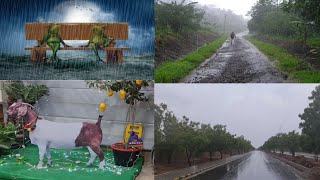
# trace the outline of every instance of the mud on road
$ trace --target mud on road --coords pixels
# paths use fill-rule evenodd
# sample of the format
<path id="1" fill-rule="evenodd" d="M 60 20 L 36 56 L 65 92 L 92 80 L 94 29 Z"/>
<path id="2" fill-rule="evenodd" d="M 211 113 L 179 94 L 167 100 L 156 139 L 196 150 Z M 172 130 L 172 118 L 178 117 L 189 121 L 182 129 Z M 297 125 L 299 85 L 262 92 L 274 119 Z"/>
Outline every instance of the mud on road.
<path id="1" fill-rule="evenodd" d="M 248 33 L 246 32 L 244 33 L 238 34 L 234 40 L 233 44 L 232 46 L 229 39 L 223 45 L 221 49 L 209 59 L 203 63 L 190 74 L 186 78 L 182 79 L 182 82 L 189 83 L 277 83 L 286 82 L 286 76 L 282 74 L 277 70 L 272 62 L 253 45 L 242 37 Z"/>

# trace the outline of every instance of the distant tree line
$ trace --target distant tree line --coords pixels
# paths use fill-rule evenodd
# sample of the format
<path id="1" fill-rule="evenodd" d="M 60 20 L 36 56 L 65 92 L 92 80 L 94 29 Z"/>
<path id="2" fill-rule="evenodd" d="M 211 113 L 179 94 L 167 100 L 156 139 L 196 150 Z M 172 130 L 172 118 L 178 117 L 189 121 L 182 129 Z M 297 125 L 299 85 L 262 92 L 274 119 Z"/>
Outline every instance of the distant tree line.
<path id="1" fill-rule="evenodd" d="M 287 133 L 280 133 L 268 139 L 260 149 L 268 151 L 275 151 L 277 150 L 281 152 L 288 151 L 295 157 L 295 152 L 300 151 L 307 152 L 315 154 L 315 160 L 318 161 L 318 156 L 320 149 L 320 86 L 317 86 L 314 91 L 312 91 L 311 95 L 308 99 L 312 101 L 307 108 L 305 108 L 303 113 L 298 115 L 302 121 L 298 126 L 302 129 L 302 133 L 300 134 L 294 131 Z"/>
<path id="2" fill-rule="evenodd" d="M 232 31 L 237 32 L 247 31 L 247 20 L 244 19 L 243 16 L 235 14 L 235 13 L 230 10 L 221 9 L 216 7 L 213 5 L 205 5 L 201 7 L 205 12 L 205 17 L 204 15 L 205 21 L 207 23 L 203 23 L 203 26 L 210 28 L 215 31 L 223 33 L 224 32 L 228 34 L 232 32 Z"/>
<path id="3" fill-rule="evenodd" d="M 306 42 L 307 38 L 314 35 L 318 36 L 320 28 L 320 0 L 258 0 L 256 3 L 248 13 L 252 18 L 248 23 L 248 27 L 251 33 L 256 33 L 274 35 L 297 37 Z"/>
<path id="4" fill-rule="evenodd" d="M 162 154 L 166 156 L 167 163 L 170 164 L 173 156 L 176 153 L 184 153 L 189 166 L 191 166 L 193 158 L 202 153 L 207 153 L 212 161 L 215 152 L 220 152 L 221 160 L 223 153 L 231 153 L 235 152 L 238 154 L 245 153 L 253 149 L 254 149 L 250 141 L 246 140 L 243 136 L 239 136 L 233 135 L 226 130 L 226 126 L 222 125 L 216 125 L 204 124 L 192 121 L 188 118 L 184 116 L 179 120 L 172 112 L 168 110 L 165 104 L 156 105 L 155 112 L 155 148 L 158 154 Z"/>
<path id="5" fill-rule="evenodd" d="M 306 141 L 308 137 L 306 135 L 302 135 L 297 132 L 293 131 L 286 133 L 279 133 L 274 136 L 270 137 L 263 145 L 263 146 L 258 149 L 274 152 L 278 151 L 283 154 L 283 153 L 287 151 L 291 153 L 294 158 L 296 152 L 299 151 L 305 151 L 309 150 L 307 148 L 309 141 Z"/>
<path id="6" fill-rule="evenodd" d="M 195 2 L 183 0 L 179 1 L 157 0 L 155 2 L 155 18 L 156 34 L 165 32 L 166 33 L 170 32 L 178 34 L 194 33 L 199 31 L 216 32 L 222 33 L 225 25 L 227 31 L 241 31 L 246 30 L 246 22 L 242 16 L 234 14 L 231 10 L 224 10 L 211 6 L 206 5 L 202 6 Z"/>

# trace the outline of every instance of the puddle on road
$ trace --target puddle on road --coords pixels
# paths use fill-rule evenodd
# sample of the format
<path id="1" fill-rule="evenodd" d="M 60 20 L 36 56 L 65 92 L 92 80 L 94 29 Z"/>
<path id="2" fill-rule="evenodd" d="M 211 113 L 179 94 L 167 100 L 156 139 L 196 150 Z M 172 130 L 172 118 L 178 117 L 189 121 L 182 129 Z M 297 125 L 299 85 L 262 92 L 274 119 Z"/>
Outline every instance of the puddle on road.
<path id="1" fill-rule="evenodd" d="M 217 180 L 258 180 L 288 180 L 286 179 L 294 180 L 299 179 L 293 172 L 277 160 L 267 155 L 263 152 L 255 151 L 247 159 L 243 158 L 232 162 L 223 166 L 214 169 L 205 173 L 199 175 L 190 179 L 195 180 L 210 180 L 214 179 Z"/>
<path id="2" fill-rule="evenodd" d="M 218 53 L 219 58 L 229 58 L 233 56 L 235 54 L 232 52 L 224 52 L 222 51 Z"/>

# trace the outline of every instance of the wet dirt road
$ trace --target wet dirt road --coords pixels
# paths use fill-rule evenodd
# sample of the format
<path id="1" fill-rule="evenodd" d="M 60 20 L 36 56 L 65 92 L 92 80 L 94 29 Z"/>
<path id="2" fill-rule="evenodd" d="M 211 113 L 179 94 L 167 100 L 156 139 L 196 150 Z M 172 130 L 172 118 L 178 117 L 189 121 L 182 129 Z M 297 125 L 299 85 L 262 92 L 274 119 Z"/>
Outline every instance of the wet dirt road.
<path id="1" fill-rule="evenodd" d="M 284 163 L 260 151 L 254 151 L 251 156 L 243 161 L 230 163 L 226 165 L 212 170 L 204 173 L 192 178 L 192 180 L 210 180 L 214 179 L 219 180 L 302 180 L 302 178 L 298 176 L 295 172 L 295 170 Z"/>
<path id="2" fill-rule="evenodd" d="M 182 79 L 182 82 L 187 83 L 276 83 L 285 82 L 285 76 L 278 71 L 273 64 L 269 61 L 267 57 L 260 52 L 256 47 L 242 37 L 249 32 L 245 32 L 238 34 L 234 40 L 233 45 L 230 44 L 230 39 L 225 42 L 220 50 L 214 55 L 203 63 L 196 69 L 184 79 Z"/>

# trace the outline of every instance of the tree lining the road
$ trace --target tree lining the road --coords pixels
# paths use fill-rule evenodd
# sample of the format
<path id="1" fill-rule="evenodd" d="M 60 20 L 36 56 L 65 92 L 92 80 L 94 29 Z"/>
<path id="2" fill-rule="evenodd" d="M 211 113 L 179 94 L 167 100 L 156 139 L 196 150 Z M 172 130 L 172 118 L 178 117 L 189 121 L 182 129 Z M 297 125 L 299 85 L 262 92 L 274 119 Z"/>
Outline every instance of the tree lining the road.
<path id="1" fill-rule="evenodd" d="M 252 18 L 248 23 L 248 27 L 250 32 L 259 34 L 276 35 L 286 37 L 291 37 L 302 41 L 304 45 L 307 44 L 307 39 L 311 37 L 315 37 L 319 38 L 320 34 L 319 32 L 320 28 L 320 0 L 285 0 L 281 1 L 277 0 L 258 0 L 256 3 L 248 13 Z"/>
<path id="2" fill-rule="evenodd" d="M 259 149 L 267 151 L 279 151 L 283 154 L 286 150 L 290 152 L 295 157 L 295 152 L 299 151 L 311 153 L 315 153 L 315 160 L 318 161 L 318 156 L 320 149 L 320 90 L 320 86 L 318 86 L 311 92 L 311 96 L 307 98 L 311 101 L 308 107 L 305 108 L 303 113 L 298 115 L 301 118 L 302 122 L 300 122 L 299 126 L 302 130 L 302 133 L 300 134 L 294 131 L 287 133 L 280 133 L 276 135 L 269 138 Z"/>
<path id="3" fill-rule="evenodd" d="M 170 2 L 172 3 L 168 3 L 160 1 L 156 1 L 155 4 L 155 15 L 156 31 L 162 31 L 178 33 L 185 33 L 189 31 L 196 31 L 200 29 L 201 27 L 201 23 L 203 20 L 204 16 L 204 12 L 200 9 L 194 6 L 198 2 L 185 3 L 185 0 L 183 0 L 180 4 L 175 1 Z"/>
<path id="4" fill-rule="evenodd" d="M 294 131 L 290 131 L 292 132 L 284 133 L 279 133 L 274 136 L 270 137 L 259 149 L 264 150 L 269 152 L 272 151 L 274 152 L 279 151 L 283 154 L 285 151 L 289 151 L 294 158 L 296 152 L 303 149 L 301 148 L 304 147 L 305 141 L 303 141 L 305 137 L 301 135 L 298 132 Z"/>
<path id="5" fill-rule="evenodd" d="M 172 158 L 174 154 L 184 154 L 189 166 L 192 166 L 192 159 L 204 153 L 209 153 L 210 160 L 213 161 L 213 152 L 220 152 L 220 158 L 223 159 L 222 154 L 228 152 L 231 156 L 235 151 L 239 154 L 247 152 L 254 149 L 250 141 L 246 140 L 243 136 L 237 136 L 227 132 L 225 125 L 215 125 L 205 124 L 193 121 L 184 116 L 180 119 L 175 116 L 173 112 L 169 110 L 166 104 L 156 105 L 155 112 L 155 148 L 158 154 L 165 156 L 168 164 L 172 163 Z M 156 161 L 161 159 L 156 157 Z"/>
<path id="6" fill-rule="evenodd" d="M 311 95 L 308 99 L 312 101 L 307 108 L 305 108 L 303 113 L 298 115 L 302 121 L 299 125 L 300 128 L 302 128 L 302 133 L 308 136 L 310 141 L 309 140 L 310 143 L 309 148 L 310 146 L 312 150 L 315 154 L 317 158 L 320 150 L 320 86 L 317 86 L 314 91 L 312 91 Z"/>

